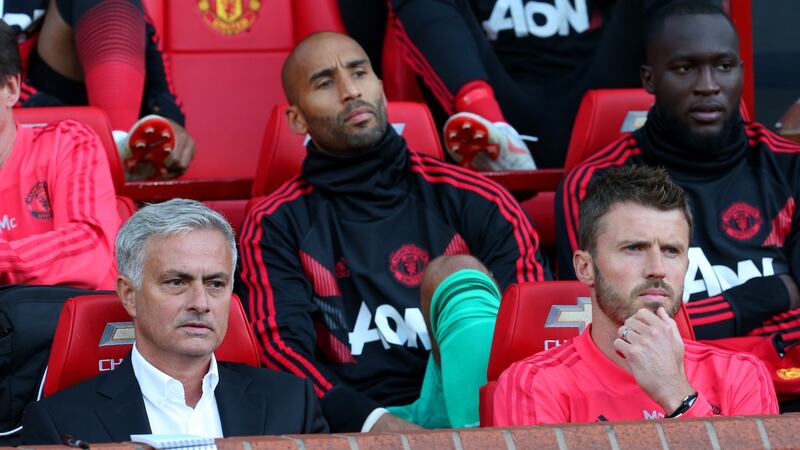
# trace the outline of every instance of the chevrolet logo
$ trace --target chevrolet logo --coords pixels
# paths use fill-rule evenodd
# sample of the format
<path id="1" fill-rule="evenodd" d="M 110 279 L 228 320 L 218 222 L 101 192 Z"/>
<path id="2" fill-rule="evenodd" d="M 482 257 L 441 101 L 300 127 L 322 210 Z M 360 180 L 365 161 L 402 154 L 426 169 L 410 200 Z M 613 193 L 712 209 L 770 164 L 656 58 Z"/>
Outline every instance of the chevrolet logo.
<path id="1" fill-rule="evenodd" d="M 545 328 L 558 328 L 575 327 L 579 329 L 579 333 L 583 333 L 585 327 L 592 321 L 591 304 L 591 297 L 577 297 L 577 305 L 553 305 L 546 319 Z"/>
<path id="2" fill-rule="evenodd" d="M 626 116 L 620 129 L 620 133 L 633 132 L 640 128 L 646 123 L 648 111 L 636 111 L 632 110 L 627 112 Z"/>
<path id="3" fill-rule="evenodd" d="M 105 327 L 99 343 L 99 347 L 118 345 L 132 345 L 135 340 L 133 322 L 109 322 Z"/>

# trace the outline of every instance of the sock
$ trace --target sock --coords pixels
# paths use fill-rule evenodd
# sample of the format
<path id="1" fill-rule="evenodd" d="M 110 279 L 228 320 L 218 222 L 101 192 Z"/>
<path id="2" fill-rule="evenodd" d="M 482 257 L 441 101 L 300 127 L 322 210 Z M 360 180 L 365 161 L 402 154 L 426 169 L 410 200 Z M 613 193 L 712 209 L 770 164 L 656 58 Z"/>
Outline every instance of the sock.
<path id="1" fill-rule="evenodd" d="M 89 104 L 103 109 L 108 115 L 113 129 L 128 130 L 136 121 L 140 113 L 145 81 L 145 25 L 143 11 L 127 0 L 108 0 L 99 3 L 87 11 L 78 21 L 75 26 L 75 41 L 84 74 Z"/>
<path id="2" fill-rule="evenodd" d="M 468 112 L 477 114 L 492 122 L 507 122 L 504 117 L 491 87 L 487 82 L 480 80 L 475 80 L 467 83 L 460 88 L 455 96 L 455 108 L 457 112 Z"/>

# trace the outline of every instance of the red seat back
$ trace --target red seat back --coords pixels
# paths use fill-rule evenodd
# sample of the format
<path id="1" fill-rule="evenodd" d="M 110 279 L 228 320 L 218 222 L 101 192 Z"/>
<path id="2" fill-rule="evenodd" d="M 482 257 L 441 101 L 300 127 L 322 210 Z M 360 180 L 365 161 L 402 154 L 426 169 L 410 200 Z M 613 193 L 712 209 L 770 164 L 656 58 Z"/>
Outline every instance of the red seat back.
<path id="1" fill-rule="evenodd" d="M 551 191 L 541 191 L 531 198 L 525 200 L 519 203 L 534 222 L 539 239 L 540 250 L 548 254 L 554 254 L 556 244 L 555 221 L 555 192 Z"/>
<path id="2" fill-rule="evenodd" d="M 306 152 L 304 142 L 306 137 L 292 133 L 287 123 L 285 111 L 287 107 L 284 103 L 275 107 L 271 113 L 262 144 L 260 156 L 253 185 L 253 197 L 267 195 L 284 182 L 299 174 Z M 389 102 L 387 106 L 388 118 L 400 135 L 404 137 L 412 150 L 431 155 L 441 159 L 443 154 L 436 127 L 430 112 L 424 104 L 405 102 Z"/>
<path id="3" fill-rule="evenodd" d="M 77 296 L 66 301 L 59 317 L 50 354 L 43 392 L 45 396 L 97 375 L 102 371 L 114 370 L 132 347 L 134 334 L 131 319 L 115 294 Z M 255 366 L 260 366 L 257 344 L 238 298 L 234 294 L 232 298 L 227 331 L 224 340 L 215 353 L 218 360 L 244 363 Z"/>
<path id="4" fill-rule="evenodd" d="M 319 30 L 345 30 L 338 15 L 338 6 L 335 0 L 233 0 L 228 10 L 217 10 L 218 2 L 146 0 L 148 14 L 164 25 L 160 32 L 165 53 L 170 59 L 172 81 L 186 113 L 187 129 L 197 142 L 196 156 L 183 179 L 237 177 L 252 178 L 263 132 L 272 106 L 284 101 L 280 78 L 280 69 L 290 50 L 305 36 Z"/>
<path id="5" fill-rule="evenodd" d="M 390 101 L 406 101 L 423 102 L 424 98 L 417 82 L 417 75 L 408 62 L 415 59 L 407 53 L 412 51 L 409 43 L 402 43 L 401 40 L 406 39 L 401 23 L 390 7 L 387 21 L 382 50 L 382 62 L 381 60 L 383 86 L 387 97 Z M 421 71 L 424 69 L 416 69 Z"/>
<path id="6" fill-rule="evenodd" d="M 587 91 L 583 98 L 575 119 L 565 163 L 564 172 L 567 173 L 596 152 L 612 142 L 622 134 L 639 128 L 646 122 L 647 114 L 654 102 L 654 96 L 643 89 L 597 89 Z M 745 120 L 749 120 L 749 115 L 745 103 L 740 103 L 740 112 Z"/>
<path id="7" fill-rule="evenodd" d="M 589 287 L 578 281 L 551 281 L 545 282 L 516 284 L 509 287 L 503 296 L 497 318 L 487 372 L 487 385 L 481 388 L 480 413 L 482 426 L 491 426 L 492 411 L 491 407 L 492 397 L 496 383 L 503 371 L 515 362 L 552 347 L 560 345 L 580 334 L 591 320 L 591 300 Z M 687 339 L 695 339 L 685 308 L 682 306 L 675 318 L 682 336 Z"/>
<path id="8" fill-rule="evenodd" d="M 647 114 L 654 101 L 654 97 L 643 89 L 597 89 L 586 92 L 580 105 L 574 123 L 565 163 L 565 173 L 572 169 L 590 156 L 596 151 L 618 138 L 623 132 L 632 131 L 644 124 Z"/>

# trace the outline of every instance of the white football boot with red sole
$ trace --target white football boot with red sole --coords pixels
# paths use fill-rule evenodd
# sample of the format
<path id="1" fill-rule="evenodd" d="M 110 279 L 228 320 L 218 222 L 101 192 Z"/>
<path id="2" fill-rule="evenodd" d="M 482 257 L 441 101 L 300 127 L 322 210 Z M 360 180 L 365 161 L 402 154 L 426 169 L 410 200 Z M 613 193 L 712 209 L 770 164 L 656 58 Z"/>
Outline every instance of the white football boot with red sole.
<path id="1" fill-rule="evenodd" d="M 449 118 L 444 127 L 444 140 L 446 149 L 453 159 L 462 166 L 481 171 L 534 170 L 536 166 L 529 150 L 523 139 L 536 142 L 536 137 L 522 136 L 510 125 L 501 121 L 493 123 L 478 115 L 467 112 L 459 112 Z"/>
<path id="2" fill-rule="evenodd" d="M 125 169 L 127 179 L 137 179 L 164 178 L 172 161 L 172 152 L 175 147 L 175 133 L 171 124 L 163 117 L 156 115 L 148 115 L 138 120 L 123 139 L 117 141 L 118 149 L 122 163 Z"/>

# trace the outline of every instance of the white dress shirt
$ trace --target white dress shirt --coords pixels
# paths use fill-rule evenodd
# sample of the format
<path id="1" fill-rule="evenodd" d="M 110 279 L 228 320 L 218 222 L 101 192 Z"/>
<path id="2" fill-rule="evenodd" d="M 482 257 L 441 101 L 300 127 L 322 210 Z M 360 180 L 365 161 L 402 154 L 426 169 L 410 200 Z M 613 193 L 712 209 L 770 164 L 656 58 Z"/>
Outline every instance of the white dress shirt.
<path id="1" fill-rule="evenodd" d="M 219 378 L 216 358 L 212 355 L 209 370 L 202 380 L 202 396 L 194 408 L 186 405 L 184 389 L 182 383 L 159 370 L 147 361 L 139 352 L 134 343 L 131 358 L 134 373 L 141 389 L 152 434 L 175 434 L 182 433 L 215 438 L 223 437 L 219 413 L 214 391 L 218 383 Z"/>

